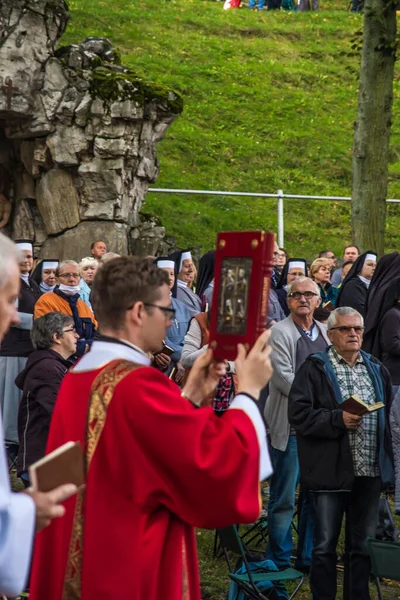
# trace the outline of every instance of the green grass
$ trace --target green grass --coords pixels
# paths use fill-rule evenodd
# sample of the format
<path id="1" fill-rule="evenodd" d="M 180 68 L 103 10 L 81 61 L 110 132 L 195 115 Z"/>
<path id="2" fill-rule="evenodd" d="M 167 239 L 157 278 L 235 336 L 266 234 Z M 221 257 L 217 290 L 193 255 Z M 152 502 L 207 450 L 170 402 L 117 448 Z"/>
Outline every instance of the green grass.
<path id="1" fill-rule="evenodd" d="M 214 540 L 215 530 L 196 530 L 198 554 L 198 561 L 201 583 L 201 594 L 202 600 L 225 600 L 227 596 L 230 581 L 228 575 L 228 570 L 224 557 L 213 558 Z M 386 580 L 382 585 L 383 597 L 387 600 L 398 600 L 400 597 L 400 582 Z M 307 576 L 301 589 L 296 597 L 303 600 L 311 598 L 311 593 Z M 11 476 L 12 490 L 20 492 L 24 489 L 20 479 L 16 475 L 15 471 L 12 471 Z M 338 596 L 341 596 L 342 586 L 343 570 L 338 568 Z M 344 553 L 344 526 L 342 532 L 338 548 L 338 553 Z M 371 600 L 378 600 L 375 584 L 371 582 L 370 586 L 371 596 Z M 255 547 L 252 543 L 251 548 L 261 553 L 265 551 L 264 544 L 260 544 Z M 395 516 L 396 527 L 400 529 L 400 517 Z M 294 584 L 289 584 L 288 588 L 290 592 L 294 590 Z M 266 509 L 267 503 L 266 498 L 264 498 L 264 506 Z M 392 506 L 392 510 L 394 514 L 393 502 L 390 500 Z M 296 534 L 294 534 L 294 539 L 296 544 Z"/>
<path id="2" fill-rule="evenodd" d="M 199 565 L 201 577 L 201 582 L 202 596 L 203 600 L 226 600 L 229 585 L 228 570 L 224 557 L 212 559 L 214 538 L 214 531 L 200 530 L 197 533 L 197 540 L 199 555 Z M 400 597 L 400 583 L 388 580 L 382 583 L 382 592 L 385 600 L 398 600 Z M 307 576 L 296 598 L 297 599 L 308 600 L 312 597 Z M 337 597 L 341 599 L 342 593 L 343 570 L 338 568 L 338 590 Z M 376 589 L 375 583 L 371 582 L 370 586 L 371 600 L 378 600 L 378 595 Z M 293 592 L 294 584 L 288 584 L 288 589 Z M 339 552 L 343 551 L 343 542 L 339 547 Z M 266 548 L 259 546 L 258 550 L 262 551 Z"/>
<path id="3" fill-rule="evenodd" d="M 149 79 L 169 86 L 182 93 L 185 101 L 184 113 L 172 126 L 158 148 L 162 170 L 155 186 L 195 189 L 272 192 L 282 189 L 287 193 L 349 196 L 351 191 L 351 166 L 353 127 L 357 109 L 358 58 L 345 55 L 351 48 L 350 39 L 362 24 L 362 16 L 348 12 L 345 0 L 322 0 L 322 8 L 318 13 L 253 12 L 246 9 L 222 11 L 222 3 L 202 0 L 73 0 L 69 2 L 72 17 L 62 43 L 75 43 L 90 35 L 105 36 L 121 49 L 124 63 Z M 217 230 L 277 228 L 276 201 L 244 198 L 176 196 L 149 193 L 144 210 L 160 216 L 169 235 L 175 235 L 181 246 L 198 244 L 205 250 L 213 245 Z M 350 239 L 350 204 L 337 202 L 303 202 L 288 199 L 285 210 L 286 232 L 285 244 L 292 254 L 310 257 L 327 245 L 338 253 Z M 388 197 L 400 197 L 400 133 L 395 103 Z M 397 205 L 391 205 L 388 213 L 386 251 L 394 249 L 400 241 Z M 400 86 L 397 68 L 395 86 L 395 98 Z"/>

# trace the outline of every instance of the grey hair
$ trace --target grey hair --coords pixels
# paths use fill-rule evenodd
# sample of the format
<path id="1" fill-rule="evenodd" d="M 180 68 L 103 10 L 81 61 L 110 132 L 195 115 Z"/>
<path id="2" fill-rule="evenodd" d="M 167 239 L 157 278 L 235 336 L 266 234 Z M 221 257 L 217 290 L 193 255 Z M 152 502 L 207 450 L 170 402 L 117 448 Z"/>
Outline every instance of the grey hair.
<path id="1" fill-rule="evenodd" d="M 293 286 L 294 286 L 299 283 L 308 282 L 312 283 L 315 289 L 315 291 L 319 297 L 321 296 L 320 289 L 317 283 L 310 278 L 308 277 L 303 276 L 296 279 L 290 284 L 287 287 L 287 295 L 289 296 L 292 291 Z"/>
<path id="2" fill-rule="evenodd" d="M 80 273 L 81 272 L 83 268 L 91 265 L 98 267 L 98 261 L 93 257 L 83 257 L 79 264 Z"/>
<path id="3" fill-rule="evenodd" d="M 75 324 L 72 317 L 59 312 L 49 312 L 43 316 L 35 320 L 34 320 L 31 332 L 31 338 L 34 348 L 44 350 L 51 348 L 54 343 L 53 337 L 55 333 L 59 337 L 63 337 L 63 331 L 64 327 Z"/>
<path id="4" fill-rule="evenodd" d="M 57 270 L 57 276 L 59 275 L 62 268 L 67 265 L 73 265 L 77 267 L 79 271 L 79 266 L 77 262 L 72 260 L 65 260 L 59 263 Z"/>
<path id="5" fill-rule="evenodd" d="M 10 276 L 13 265 L 17 268 L 19 274 L 18 264 L 21 260 L 22 256 L 17 246 L 8 238 L 4 234 L 0 233 L 0 289 L 5 286 Z"/>
<path id="6" fill-rule="evenodd" d="M 327 330 L 329 330 L 336 326 L 337 320 L 337 316 L 346 316 L 355 315 L 359 317 L 361 321 L 362 326 L 364 326 L 364 319 L 362 315 L 358 311 L 351 307 L 345 307 L 341 307 L 337 308 L 331 312 L 327 320 Z"/>

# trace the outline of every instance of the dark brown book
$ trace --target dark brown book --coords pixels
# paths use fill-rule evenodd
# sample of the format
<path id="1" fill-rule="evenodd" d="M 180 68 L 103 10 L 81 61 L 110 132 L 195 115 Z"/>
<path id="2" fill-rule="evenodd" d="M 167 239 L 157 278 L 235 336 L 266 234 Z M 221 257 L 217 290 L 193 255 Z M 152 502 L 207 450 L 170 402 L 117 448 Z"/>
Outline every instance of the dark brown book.
<path id="1" fill-rule="evenodd" d="M 384 407 L 384 403 L 380 402 L 370 405 L 365 404 L 358 396 L 354 395 L 348 398 L 340 404 L 340 408 L 344 411 L 348 412 L 355 415 L 362 416 L 370 412 L 373 412 L 379 409 Z"/>
<path id="2" fill-rule="evenodd" d="M 327 310 L 331 312 L 334 310 L 335 310 L 335 306 L 333 305 L 331 301 L 327 301 L 329 302 L 324 303 L 322 307 Z"/>
<path id="3" fill-rule="evenodd" d="M 168 356 L 171 356 L 175 351 L 174 349 L 169 346 L 164 342 L 163 343 L 163 348 L 158 352 L 154 354 L 164 354 Z"/>
<path id="4" fill-rule="evenodd" d="M 29 467 L 29 475 L 32 487 L 35 491 L 48 492 L 63 484 L 70 483 L 75 484 L 78 488 L 85 484 L 83 453 L 80 443 L 70 441 L 50 453 Z"/>

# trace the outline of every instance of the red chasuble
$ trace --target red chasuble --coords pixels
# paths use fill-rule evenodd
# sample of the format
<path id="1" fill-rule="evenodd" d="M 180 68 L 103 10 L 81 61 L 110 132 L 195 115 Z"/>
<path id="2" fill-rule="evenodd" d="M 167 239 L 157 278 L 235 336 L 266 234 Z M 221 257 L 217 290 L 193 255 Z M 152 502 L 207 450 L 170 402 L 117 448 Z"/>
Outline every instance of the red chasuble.
<path id="1" fill-rule="evenodd" d="M 260 511 L 259 478 L 259 445 L 254 425 L 244 411 L 231 409 L 218 418 L 210 408 L 197 409 L 181 396 L 176 385 L 155 369 L 123 360 L 114 360 L 103 368 L 66 374 L 54 411 L 47 449 L 48 453 L 69 440 L 80 440 L 85 449 L 87 472 L 86 491 L 66 501 L 66 516 L 56 520 L 37 536 L 32 571 L 30 600 L 120 600 L 200 600 L 198 569 L 194 527 L 211 528 L 256 521 Z"/>

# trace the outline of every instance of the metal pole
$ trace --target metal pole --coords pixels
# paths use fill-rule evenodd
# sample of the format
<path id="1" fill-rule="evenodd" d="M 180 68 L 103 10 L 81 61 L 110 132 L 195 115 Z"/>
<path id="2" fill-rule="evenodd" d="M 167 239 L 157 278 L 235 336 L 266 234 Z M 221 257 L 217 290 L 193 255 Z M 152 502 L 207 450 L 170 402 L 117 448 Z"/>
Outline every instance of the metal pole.
<path id="1" fill-rule="evenodd" d="M 276 198 L 277 194 L 263 193 L 237 192 L 227 191 L 205 190 L 178 189 L 168 188 L 148 188 L 148 192 L 158 193 L 177 194 L 211 195 L 218 196 L 254 197 L 255 198 Z M 318 196 L 306 195 L 284 194 L 281 190 L 282 198 L 301 200 L 322 200 L 345 201 L 351 201 L 351 197 L 331 196 Z M 386 202 L 391 203 L 400 203 L 400 199 L 387 199 Z M 279 191 L 278 193 L 278 197 L 279 199 Z"/>
<path id="2" fill-rule="evenodd" d="M 283 190 L 278 190 L 278 232 L 278 247 L 284 247 L 284 199 Z"/>

